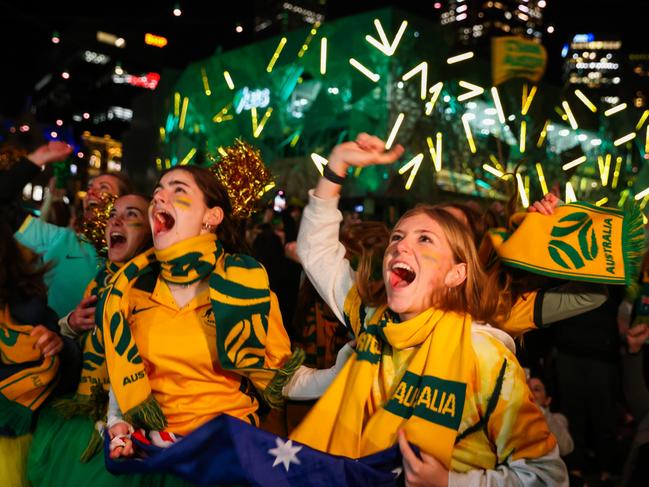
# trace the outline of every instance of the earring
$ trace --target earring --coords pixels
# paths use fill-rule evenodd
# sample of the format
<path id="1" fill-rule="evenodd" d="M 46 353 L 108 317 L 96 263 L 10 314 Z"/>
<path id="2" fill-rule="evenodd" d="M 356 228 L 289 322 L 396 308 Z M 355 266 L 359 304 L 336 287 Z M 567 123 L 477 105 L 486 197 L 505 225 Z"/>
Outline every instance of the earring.
<path id="1" fill-rule="evenodd" d="M 202 225 L 202 229 L 207 230 L 209 232 L 211 232 L 212 231 L 214 227 L 211 225 L 207 223 L 203 223 Z"/>

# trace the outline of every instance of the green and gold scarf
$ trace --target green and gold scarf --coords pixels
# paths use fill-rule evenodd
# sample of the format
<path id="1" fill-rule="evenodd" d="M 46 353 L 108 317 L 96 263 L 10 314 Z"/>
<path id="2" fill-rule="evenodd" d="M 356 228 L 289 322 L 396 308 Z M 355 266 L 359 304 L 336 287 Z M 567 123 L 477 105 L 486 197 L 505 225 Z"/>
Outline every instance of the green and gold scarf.
<path id="1" fill-rule="evenodd" d="M 220 243 L 213 234 L 205 234 L 176 244 L 163 251 L 149 251 L 138 256 L 119 270 L 101 295 L 98 310 L 103 318 L 105 353 L 112 387 L 125 419 L 136 426 L 153 429 L 163 429 L 167 423 L 163 413 L 152 393 L 141 358 L 127 322 L 127 296 L 130 288 L 139 277 L 152 271 L 152 264 L 157 260 L 161 267 L 160 278 L 175 284 L 188 284 L 209 278 L 210 296 L 216 322 L 216 346 L 221 367 L 250 379 L 266 402 L 274 408 L 282 404 L 281 390 L 304 359 L 304 353 L 299 349 L 291 356 L 286 333 L 283 327 L 277 301 L 271 293 L 265 269 L 254 259 L 246 255 L 225 253 Z M 269 368 L 266 364 L 270 355 L 276 354 L 278 350 L 289 350 L 282 369 Z"/>
<path id="2" fill-rule="evenodd" d="M 479 252 L 484 263 L 492 262 L 493 250 L 504 264 L 534 273 L 556 278 L 612 284 L 630 284 L 636 281 L 644 242 L 642 214 L 635 204 L 624 211 L 612 208 L 606 208 L 580 202 L 557 207 L 552 215 L 544 215 L 536 212 L 515 214 L 510 221 L 511 229 L 499 228 L 489 230 Z"/>
<path id="3" fill-rule="evenodd" d="M 453 448 L 462 417 L 465 400 L 476 372 L 476 361 L 472 345 L 470 316 L 431 308 L 406 322 L 399 322 L 398 317 L 385 305 L 378 308 L 363 328 L 364 308 L 355 285 L 345 300 L 345 320 L 357 335 L 356 354 L 350 359 L 329 388 L 303 421 L 291 434 L 291 438 L 328 453 L 358 458 L 388 448 L 396 443 L 398 430 L 404 428 L 409 440 L 437 458 L 449 469 Z M 392 349 L 403 350 L 413 348 L 413 352 L 403 376 L 393 378 L 398 384 L 386 393 L 378 404 L 372 401 L 381 362 L 392 356 Z"/>
<path id="4" fill-rule="evenodd" d="M 3 366 L 0 370 L 0 427 L 10 428 L 18 436 L 28 433 L 31 426 L 33 413 L 40 407 L 53 390 L 58 382 L 57 374 L 60 362 L 58 356 L 42 357 L 39 349 L 35 347 L 38 338 L 30 336 L 35 325 L 24 325 L 16 323 L 11 316 L 7 304 L 0 312 L 0 362 Z"/>
<path id="5" fill-rule="evenodd" d="M 83 363 L 80 381 L 77 391 L 76 397 L 79 402 L 87 402 L 94 395 L 101 394 L 95 389 L 99 388 L 107 393 L 110 386 L 105 362 L 103 338 L 103 331 L 100 325 L 102 317 L 97 312 L 95 315 L 95 321 L 98 325 L 96 328 L 85 333 L 82 338 L 83 348 Z M 119 269 L 121 265 L 108 261 L 105 266 L 97 275 L 87 290 L 86 295 L 99 297 L 99 295 L 109 281 Z M 93 418 L 97 420 L 101 418 Z"/>
<path id="6" fill-rule="evenodd" d="M 97 326 L 92 330 L 87 331 L 80 337 L 83 353 L 83 360 L 80 380 L 75 395 L 71 398 L 58 399 L 53 405 L 62 417 L 69 418 L 76 415 L 87 416 L 95 422 L 105 420 L 108 400 L 108 392 L 110 385 L 105 360 L 103 340 L 103 331 L 101 326 Z M 97 297 L 121 265 L 106 260 L 105 266 L 97 274 L 84 293 L 84 297 L 93 296 Z M 94 427 L 87 449 L 82 454 L 80 460 L 85 463 L 101 450 L 102 440 Z M 101 316 L 95 312 L 95 323 L 100 323 Z"/>

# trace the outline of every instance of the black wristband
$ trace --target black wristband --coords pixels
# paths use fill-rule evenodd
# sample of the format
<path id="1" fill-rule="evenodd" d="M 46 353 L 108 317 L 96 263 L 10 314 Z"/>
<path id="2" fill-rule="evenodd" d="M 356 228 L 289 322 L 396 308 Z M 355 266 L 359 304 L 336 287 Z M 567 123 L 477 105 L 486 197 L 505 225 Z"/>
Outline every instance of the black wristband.
<path id="1" fill-rule="evenodd" d="M 345 176 L 341 176 L 337 174 L 332 170 L 330 168 L 328 164 L 324 166 L 323 173 L 323 177 L 333 183 L 340 185 L 344 184 L 345 178 Z"/>

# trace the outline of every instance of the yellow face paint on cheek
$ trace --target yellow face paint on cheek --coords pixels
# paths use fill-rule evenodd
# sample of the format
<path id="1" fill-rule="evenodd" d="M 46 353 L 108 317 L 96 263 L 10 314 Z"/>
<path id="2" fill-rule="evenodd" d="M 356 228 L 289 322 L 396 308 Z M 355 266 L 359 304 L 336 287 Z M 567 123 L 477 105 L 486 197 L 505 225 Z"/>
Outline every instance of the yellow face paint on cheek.
<path id="1" fill-rule="evenodd" d="M 141 222 L 129 222 L 125 224 L 127 225 L 125 226 L 132 228 L 141 228 L 145 225 Z"/>
<path id="2" fill-rule="evenodd" d="M 437 265 L 439 261 L 439 254 L 435 252 L 429 251 L 422 251 L 420 254 L 422 258 L 426 260 L 427 261 L 432 262 Z"/>
<path id="3" fill-rule="evenodd" d="M 174 204 L 178 206 L 182 209 L 188 209 L 191 205 L 192 202 L 191 199 L 183 197 L 175 197 L 174 200 Z"/>

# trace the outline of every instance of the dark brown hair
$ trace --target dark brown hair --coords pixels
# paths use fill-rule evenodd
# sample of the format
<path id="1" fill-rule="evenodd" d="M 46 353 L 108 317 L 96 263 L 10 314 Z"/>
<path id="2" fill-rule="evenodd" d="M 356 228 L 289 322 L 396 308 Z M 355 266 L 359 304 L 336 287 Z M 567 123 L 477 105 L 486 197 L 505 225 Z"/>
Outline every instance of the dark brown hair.
<path id="1" fill-rule="evenodd" d="M 214 175 L 208 169 L 196 166 L 187 166 L 177 167 L 177 166 L 164 171 L 161 175 L 160 179 L 166 174 L 175 170 L 181 170 L 190 174 L 203 194 L 205 203 L 208 208 L 219 207 L 223 210 L 223 219 L 217 229 L 217 235 L 223 246 L 226 251 L 231 253 L 240 252 L 245 252 L 250 253 L 248 247 L 244 240 L 237 224 L 231 216 L 232 208 L 226 191 L 222 186 Z"/>
<path id="2" fill-rule="evenodd" d="M 43 278 L 49 267 L 38 265 L 38 255 L 18 243 L 13 236 L 13 232 L 7 221 L 0 217 L 0 306 L 3 307 L 16 299 L 21 299 L 27 297 L 47 297 L 47 288 L 44 282 Z"/>

